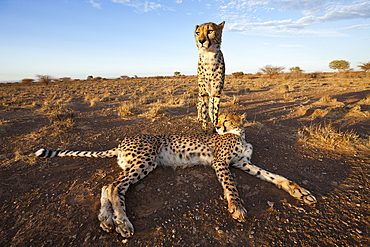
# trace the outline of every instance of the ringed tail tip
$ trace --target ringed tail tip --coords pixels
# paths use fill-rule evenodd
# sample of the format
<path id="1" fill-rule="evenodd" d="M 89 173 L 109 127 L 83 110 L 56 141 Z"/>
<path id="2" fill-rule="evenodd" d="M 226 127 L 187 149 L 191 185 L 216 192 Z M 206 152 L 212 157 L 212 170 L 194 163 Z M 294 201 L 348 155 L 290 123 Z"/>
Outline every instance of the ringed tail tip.
<path id="1" fill-rule="evenodd" d="M 45 151 L 45 149 L 41 149 L 39 150 L 36 152 L 35 151 L 35 155 L 39 157 L 40 155 L 42 158 Z"/>

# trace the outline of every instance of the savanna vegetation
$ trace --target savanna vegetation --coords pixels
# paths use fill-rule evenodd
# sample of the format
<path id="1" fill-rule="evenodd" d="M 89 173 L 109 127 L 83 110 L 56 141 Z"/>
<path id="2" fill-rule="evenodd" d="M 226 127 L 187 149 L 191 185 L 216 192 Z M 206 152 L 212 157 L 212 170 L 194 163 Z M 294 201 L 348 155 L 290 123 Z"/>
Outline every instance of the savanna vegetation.
<path id="1" fill-rule="evenodd" d="M 345 71 L 341 73 L 306 73 L 298 66 L 290 68 L 288 73 L 282 73 L 283 67 L 266 66 L 257 74 L 234 73 L 226 76 L 225 86 L 221 100 L 221 111 L 247 112 L 246 138 L 254 147 L 252 162 L 261 167 L 289 178 L 311 191 L 319 200 L 313 207 L 301 204 L 274 186 L 254 178 L 236 169 L 232 169 L 240 195 L 248 212 L 247 222 L 242 224 L 233 220 L 226 211 L 227 203 L 220 197 L 222 191 L 211 167 L 195 167 L 183 170 L 176 170 L 160 167 L 139 183 L 131 186 L 127 194 L 127 212 L 135 227 L 135 235 L 124 243 L 128 246 L 370 246 L 370 192 L 369 187 L 370 175 L 370 76 L 365 62 L 361 72 Z M 204 134 L 200 124 L 196 121 L 198 89 L 196 76 L 183 76 L 175 72 L 173 77 L 160 76 L 147 78 L 122 76 L 116 79 L 89 76 L 86 80 L 74 80 L 68 77 L 58 79 L 47 76 L 38 76 L 37 80 L 25 79 L 20 83 L 0 83 L 0 165 L 1 169 L 0 206 L 0 246 L 122 246 L 122 238 L 117 234 L 108 234 L 101 230 L 97 219 L 101 186 L 112 182 L 121 172 L 113 159 L 85 159 L 81 158 L 37 159 L 31 154 L 40 148 L 90 150 L 103 150 L 116 147 L 123 136 L 141 133 L 159 134 Z"/>

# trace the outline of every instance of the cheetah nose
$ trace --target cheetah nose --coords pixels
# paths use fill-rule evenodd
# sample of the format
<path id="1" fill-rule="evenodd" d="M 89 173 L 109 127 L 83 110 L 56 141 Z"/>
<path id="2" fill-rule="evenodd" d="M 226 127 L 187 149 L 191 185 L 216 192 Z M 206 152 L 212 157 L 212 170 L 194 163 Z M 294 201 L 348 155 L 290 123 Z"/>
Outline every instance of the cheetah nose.
<path id="1" fill-rule="evenodd" d="M 200 43 L 202 44 L 206 42 L 206 39 L 200 39 L 199 42 Z"/>

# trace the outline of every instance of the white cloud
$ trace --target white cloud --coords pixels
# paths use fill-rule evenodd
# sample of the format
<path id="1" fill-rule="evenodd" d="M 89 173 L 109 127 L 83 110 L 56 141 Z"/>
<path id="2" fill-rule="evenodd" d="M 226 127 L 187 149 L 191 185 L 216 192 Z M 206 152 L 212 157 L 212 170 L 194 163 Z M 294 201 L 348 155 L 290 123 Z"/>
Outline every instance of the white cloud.
<path id="1" fill-rule="evenodd" d="M 276 36 L 287 37 L 294 37 L 298 36 L 303 37 L 309 36 L 324 37 L 347 37 L 347 35 L 341 33 L 333 29 L 307 29 L 302 25 L 289 19 L 285 20 L 272 21 L 260 22 L 235 22 L 226 26 L 224 31 L 239 32 L 251 35 L 267 36 L 278 37 Z"/>
<path id="2" fill-rule="evenodd" d="M 370 18 L 370 0 L 360 0 L 354 1 L 344 0 L 337 2 L 325 0 L 233 0 L 223 2 L 219 6 L 219 17 L 228 21 L 225 30 L 230 31 L 242 32 L 246 34 L 254 35 L 273 36 L 321 36 L 319 37 L 348 36 L 338 31 L 353 28 L 367 28 L 367 25 L 353 26 L 353 27 L 334 29 L 319 29 L 314 26 L 322 23 L 353 19 L 366 19 Z M 295 16 L 292 19 L 288 18 L 281 20 L 264 21 L 261 17 L 263 15 L 273 18 L 273 16 L 281 16 L 281 12 L 286 12 L 285 16 L 290 16 L 290 11 L 294 11 L 291 16 Z M 297 10 L 301 12 L 301 17 L 297 17 Z M 277 10 L 273 10 L 276 6 Z"/>
<path id="3" fill-rule="evenodd" d="M 174 11 L 174 9 L 163 5 L 159 3 L 147 1 L 145 0 L 110 0 L 114 3 L 118 3 L 122 4 L 126 6 L 135 8 L 137 11 L 142 12 L 156 11 L 160 9 Z"/>
<path id="4" fill-rule="evenodd" d="M 289 44 L 281 44 L 278 46 L 288 48 L 301 48 L 306 46 L 301 45 L 297 44 L 299 45 Z"/>
<path id="5" fill-rule="evenodd" d="M 357 30 L 370 28 L 370 24 L 359 24 L 357 25 L 346 27 L 341 28 L 341 30 L 346 30 L 357 29 Z"/>
<path id="6" fill-rule="evenodd" d="M 94 2 L 94 0 L 88 0 L 85 2 L 91 3 L 94 8 L 96 8 L 100 9 L 101 7 L 101 3 Z"/>

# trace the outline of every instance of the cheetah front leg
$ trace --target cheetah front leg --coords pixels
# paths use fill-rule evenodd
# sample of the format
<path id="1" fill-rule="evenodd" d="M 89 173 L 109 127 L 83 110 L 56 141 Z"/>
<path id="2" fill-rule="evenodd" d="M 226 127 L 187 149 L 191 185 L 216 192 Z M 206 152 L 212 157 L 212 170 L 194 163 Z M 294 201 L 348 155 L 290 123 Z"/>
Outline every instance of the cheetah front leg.
<path id="1" fill-rule="evenodd" d="M 209 114 L 212 125 L 213 134 L 214 133 L 216 133 L 215 126 L 217 125 L 218 121 L 218 117 L 220 98 L 219 96 L 213 96 L 215 97 L 210 97 L 209 104 Z"/>
<path id="2" fill-rule="evenodd" d="M 234 182 L 233 177 L 230 171 L 228 165 L 223 161 L 215 160 L 212 162 L 212 166 L 216 173 L 219 181 L 224 189 L 224 196 L 228 203 L 228 210 L 232 217 L 240 222 L 246 222 L 246 215 L 247 211 L 243 206 Z"/>
<path id="3" fill-rule="evenodd" d="M 316 198 L 307 190 L 299 186 L 295 183 L 282 176 L 272 173 L 271 173 L 256 166 L 252 165 L 248 159 L 244 159 L 232 165 L 248 173 L 249 174 L 261 179 L 272 183 L 276 185 L 277 187 L 282 189 L 289 193 L 293 197 L 302 201 L 307 204 L 313 204 L 317 202 Z"/>
<path id="4" fill-rule="evenodd" d="M 207 129 L 207 123 L 208 99 L 209 97 L 207 93 L 205 92 L 200 92 L 198 98 L 198 106 L 197 104 L 198 115 L 197 120 L 202 123 L 202 128 L 205 132 Z"/>

